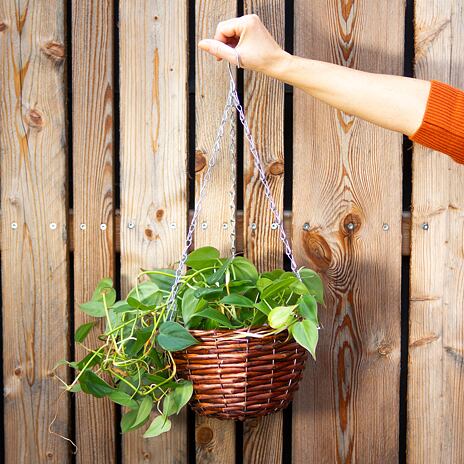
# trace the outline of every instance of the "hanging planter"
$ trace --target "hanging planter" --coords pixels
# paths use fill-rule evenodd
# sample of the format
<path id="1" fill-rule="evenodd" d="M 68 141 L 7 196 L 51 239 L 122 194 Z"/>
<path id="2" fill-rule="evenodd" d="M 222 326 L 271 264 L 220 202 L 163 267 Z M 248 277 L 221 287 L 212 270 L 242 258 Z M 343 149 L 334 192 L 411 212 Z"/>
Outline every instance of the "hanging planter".
<path id="1" fill-rule="evenodd" d="M 323 302 L 323 286 L 319 275 L 310 269 L 297 267 L 235 89 L 232 73 L 230 91 L 206 173 L 203 177 L 198 200 L 188 232 L 183 252 L 176 271 L 169 269 L 142 270 L 125 299 L 117 300 L 112 280 L 108 277 L 100 281 L 90 301 L 80 305 L 81 310 L 94 317 L 106 319 L 105 329 L 98 337 L 102 343 L 97 349 L 86 346 L 85 341 L 89 333 L 96 329 L 94 321 L 83 325 L 75 332 L 75 341 L 83 345 L 88 354 L 79 361 L 62 361 L 77 371 L 74 380 L 69 384 L 60 379 L 68 392 L 83 392 L 100 398 L 105 397 L 127 409 L 121 420 L 121 430 L 125 432 L 144 426 L 153 411 L 159 412 L 145 432 L 143 437 L 154 437 L 171 430 L 170 416 L 177 414 L 189 401 L 199 414 L 226 419 L 242 420 L 275 412 L 287 406 L 298 386 L 308 351 L 314 358 L 318 337 L 317 305 Z M 293 271 L 276 270 L 260 273 L 249 260 L 235 253 L 234 219 L 235 215 L 234 188 L 231 197 L 231 252 L 229 257 L 222 257 L 215 247 L 201 247 L 189 253 L 203 198 L 217 158 L 226 122 L 233 122 L 232 111 L 235 107 L 238 112 L 266 195 Z"/>

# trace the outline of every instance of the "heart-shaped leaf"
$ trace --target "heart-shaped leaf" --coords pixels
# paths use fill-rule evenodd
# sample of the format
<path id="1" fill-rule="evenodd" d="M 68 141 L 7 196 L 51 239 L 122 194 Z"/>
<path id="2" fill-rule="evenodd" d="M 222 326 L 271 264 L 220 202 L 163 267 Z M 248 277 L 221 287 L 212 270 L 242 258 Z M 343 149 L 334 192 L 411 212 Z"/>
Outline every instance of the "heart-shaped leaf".
<path id="1" fill-rule="evenodd" d="M 205 246 L 207 247 L 202 247 L 195 250 L 190 253 L 186 261 L 186 265 L 196 270 L 201 270 L 211 266 L 216 263 L 220 256 L 219 252 L 216 248 L 209 246 Z"/>
<path id="2" fill-rule="evenodd" d="M 90 370 L 86 370 L 82 372 L 79 378 L 79 382 L 81 386 L 83 392 L 90 394 L 96 397 L 101 398 L 108 395 L 112 393 L 115 389 L 106 382 L 92 371 Z"/>
<path id="3" fill-rule="evenodd" d="M 105 317 L 106 311 L 105 313 L 105 308 L 103 302 L 99 301 L 88 301 L 90 302 L 83 303 L 79 305 L 79 307 L 82 311 L 91 316 L 96 317 Z"/>
<path id="4" fill-rule="evenodd" d="M 171 352 L 183 350 L 199 342 L 189 333 L 190 332 L 178 323 L 173 321 L 165 321 L 160 326 L 159 333 L 157 339 L 160 346 L 164 349 Z"/>
<path id="5" fill-rule="evenodd" d="M 163 413 L 167 416 L 178 414 L 183 407 L 187 404 L 191 397 L 193 393 L 193 385 L 191 381 L 182 380 L 177 383 L 175 387 L 165 398 L 163 404 Z"/>
<path id="6" fill-rule="evenodd" d="M 250 308 L 253 307 L 254 303 L 253 301 L 246 297 L 242 295 L 238 294 L 231 294 L 224 297 L 220 300 L 220 303 L 242 307 Z"/>
<path id="7" fill-rule="evenodd" d="M 324 290 L 322 281 L 319 275 L 314 271 L 310 269 L 300 269 L 300 275 L 304 284 L 308 289 L 311 294 L 315 297 L 317 302 L 323 304 L 324 300 L 323 299 Z"/>
<path id="8" fill-rule="evenodd" d="M 134 409 L 138 408 L 138 403 L 126 393 L 123 392 L 118 390 L 116 390 L 109 394 L 108 396 L 111 401 L 120 405 L 128 407 L 131 409 Z"/>
<path id="9" fill-rule="evenodd" d="M 295 306 L 279 306 L 272 309 L 269 314 L 268 317 L 269 324 L 272 328 L 279 329 L 289 326 L 293 322 L 294 318 L 293 311 L 294 313 Z"/>
<path id="10" fill-rule="evenodd" d="M 82 343 L 85 339 L 91 330 L 95 325 L 95 322 L 91 322 L 83 324 L 76 330 L 74 338 L 76 342 Z"/>
<path id="11" fill-rule="evenodd" d="M 171 421 L 167 417 L 163 415 L 158 415 L 152 422 L 149 427 L 146 431 L 143 436 L 145 438 L 149 438 L 158 436 L 163 433 L 168 432 L 171 428 Z"/>
<path id="12" fill-rule="evenodd" d="M 313 322 L 307 319 L 300 322 L 295 323 L 292 329 L 292 334 L 295 339 L 298 343 L 309 351 L 314 359 L 316 359 L 315 351 L 318 340 L 318 330 L 317 325 Z"/>

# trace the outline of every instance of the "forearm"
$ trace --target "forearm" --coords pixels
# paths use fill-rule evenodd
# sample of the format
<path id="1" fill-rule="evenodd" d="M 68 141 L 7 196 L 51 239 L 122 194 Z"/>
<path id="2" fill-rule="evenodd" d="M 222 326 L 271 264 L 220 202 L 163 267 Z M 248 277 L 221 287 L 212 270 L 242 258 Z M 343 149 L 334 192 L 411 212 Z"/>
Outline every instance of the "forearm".
<path id="1" fill-rule="evenodd" d="M 430 89 L 430 82 L 422 80 L 398 76 L 369 73 L 329 63 L 297 57 L 285 53 L 282 58 L 276 62 L 264 72 L 269 75 L 298 88 L 326 103 L 336 108 L 385 128 L 403 133 L 409 136 L 415 132 L 421 124 L 425 110 Z"/>

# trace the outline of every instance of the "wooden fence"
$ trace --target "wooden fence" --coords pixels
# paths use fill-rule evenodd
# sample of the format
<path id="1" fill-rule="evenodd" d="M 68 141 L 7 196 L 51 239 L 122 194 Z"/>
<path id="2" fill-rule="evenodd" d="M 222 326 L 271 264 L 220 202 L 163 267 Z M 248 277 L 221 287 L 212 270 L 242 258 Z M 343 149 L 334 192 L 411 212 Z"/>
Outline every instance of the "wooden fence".
<path id="1" fill-rule="evenodd" d="M 145 441 L 137 431 L 121 437 L 118 424 L 121 412 L 109 402 L 78 395 L 59 397 L 62 390 L 50 371 L 56 361 L 82 353 L 72 340 L 74 328 L 88 319 L 76 307 L 88 298 L 99 278 L 113 276 L 124 296 L 141 267 L 169 266 L 178 259 L 198 184 L 202 178 L 227 92 L 226 66 L 195 50 L 198 39 L 211 36 L 218 21 L 248 12 L 258 13 L 280 43 L 297 54 L 378 73 L 409 74 L 414 66 L 416 77 L 441 80 L 464 88 L 464 7 L 458 0 L 243 0 L 168 0 L 75 0 L 0 0 L 0 104 L 3 403 L 5 463 L 227 463 L 431 463 L 464 463 L 464 252 L 464 170 L 449 158 L 418 146 L 412 151 L 402 136 L 370 125 L 263 76 L 246 71 L 237 75 L 250 125 L 267 168 L 272 189 L 292 237 L 298 264 L 316 268 L 324 278 L 327 296 L 317 363 L 309 362 L 302 385 L 290 410 L 242 425 L 181 414 L 169 435 Z M 248 150 L 239 129 L 238 200 L 240 208 L 237 234 L 243 251 L 263 269 L 287 264 Z M 230 155 L 224 150 L 200 220 L 207 225 L 195 234 L 195 245 L 212 244 L 226 251 L 229 239 L 222 225 L 228 218 Z M 54 430 L 75 440 L 80 450 L 74 457 L 67 442 L 49 433 L 48 426 L 57 408 Z"/>

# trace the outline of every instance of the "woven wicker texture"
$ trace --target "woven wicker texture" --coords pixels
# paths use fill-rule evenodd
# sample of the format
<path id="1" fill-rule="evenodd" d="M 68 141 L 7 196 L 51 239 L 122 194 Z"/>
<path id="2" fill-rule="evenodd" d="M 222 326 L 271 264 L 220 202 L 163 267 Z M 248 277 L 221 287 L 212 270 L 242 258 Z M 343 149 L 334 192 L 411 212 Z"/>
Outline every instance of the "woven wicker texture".
<path id="1" fill-rule="evenodd" d="M 256 338 L 265 332 L 262 328 L 231 330 L 192 330 L 191 333 L 200 343 L 182 352 L 175 353 L 175 359 L 180 376 L 193 382 L 194 392 L 191 403 L 194 410 L 201 415 L 225 419 L 243 420 L 273 413 L 286 407 L 291 400 L 301 378 L 307 356 L 306 350 L 292 340 L 287 339 L 288 335 L 286 331 L 276 335 L 268 335 Z"/>

